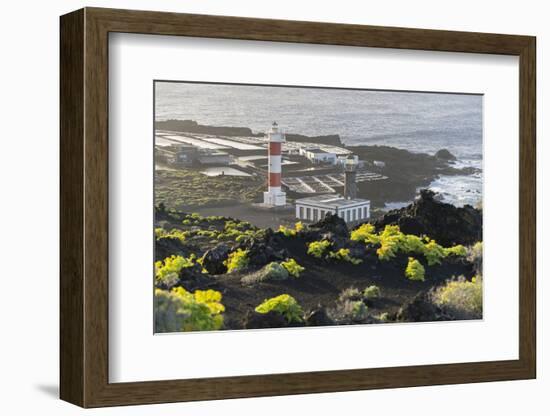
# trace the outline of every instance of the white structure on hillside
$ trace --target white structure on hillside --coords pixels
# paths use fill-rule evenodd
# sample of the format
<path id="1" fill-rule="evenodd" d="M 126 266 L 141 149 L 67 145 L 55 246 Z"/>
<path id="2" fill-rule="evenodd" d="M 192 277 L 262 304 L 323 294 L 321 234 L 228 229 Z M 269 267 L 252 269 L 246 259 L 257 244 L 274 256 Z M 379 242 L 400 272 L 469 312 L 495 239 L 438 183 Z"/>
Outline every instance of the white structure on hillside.
<path id="1" fill-rule="evenodd" d="M 284 206 L 286 203 L 286 193 L 281 191 L 281 185 L 282 165 L 281 161 L 282 143 L 285 142 L 285 133 L 280 129 L 275 121 L 270 129 L 266 134 L 268 138 L 268 190 L 264 194 L 264 204 L 268 206 Z"/>
<path id="2" fill-rule="evenodd" d="M 300 154 L 304 156 L 308 159 L 313 163 L 325 163 L 336 164 L 337 158 L 337 154 L 323 150 L 319 148 L 300 148 Z"/>
<path id="3" fill-rule="evenodd" d="M 350 223 L 367 220 L 370 216 L 370 201 L 362 199 L 347 199 L 337 194 L 327 194 L 298 199 L 296 201 L 296 218 L 300 220 L 314 222 L 318 221 L 326 216 L 329 212 L 340 217 L 346 221 L 346 223 Z"/>
<path id="4" fill-rule="evenodd" d="M 315 222 L 325 217 L 329 212 L 342 218 L 347 223 L 353 223 L 367 220 L 370 216 L 370 200 L 356 198 L 357 192 L 356 173 L 358 162 L 356 158 L 350 155 L 347 159 L 344 165 L 344 172 L 345 176 L 344 183 L 344 197 L 336 194 L 320 195 L 296 200 L 296 218 L 301 220 Z"/>

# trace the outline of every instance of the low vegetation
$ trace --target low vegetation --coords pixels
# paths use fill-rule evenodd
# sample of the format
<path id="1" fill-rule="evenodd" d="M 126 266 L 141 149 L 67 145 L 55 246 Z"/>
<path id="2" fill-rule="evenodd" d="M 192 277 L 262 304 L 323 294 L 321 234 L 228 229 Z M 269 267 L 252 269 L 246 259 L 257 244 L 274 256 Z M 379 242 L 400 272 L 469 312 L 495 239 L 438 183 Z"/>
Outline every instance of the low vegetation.
<path id="1" fill-rule="evenodd" d="M 425 281 L 425 269 L 421 263 L 417 260 L 412 257 L 409 257 L 407 266 L 405 270 L 405 275 L 409 280 L 416 281 Z"/>
<path id="2" fill-rule="evenodd" d="M 283 316 L 289 323 L 296 322 L 302 322 L 304 313 L 301 307 L 293 297 L 287 294 L 283 294 L 266 300 L 255 308 L 255 311 L 262 314 L 266 314 L 270 312 L 274 312 Z"/>
<path id="3" fill-rule="evenodd" d="M 290 228 L 283 225 L 279 226 L 278 232 L 280 232 L 287 237 L 295 237 L 298 233 L 304 229 L 304 225 L 301 221 L 296 223 L 295 224 L 294 228 Z"/>
<path id="4" fill-rule="evenodd" d="M 155 276 L 157 281 L 169 286 L 173 286 L 178 280 L 180 271 L 185 268 L 195 267 L 196 257 L 193 253 L 191 256 L 187 257 L 173 255 L 164 259 L 165 260 L 155 262 Z"/>
<path id="5" fill-rule="evenodd" d="M 462 276 L 458 278 L 448 281 L 445 285 L 438 288 L 432 293 L 433 302 L 456 318 L 459 319 L 480 319 L 482 316 L 483 301 L 482 290 L 482 278 L 478 276 L 469 281 Z"/>
<path id="6" fill-rule="evenodd" d="M 249 262 L 248 254 L 248 250 L 244 250 L 240 248 L 230 253 L 228 259 L 224 263 L 227 268 L 228 273 L 240 271 L 244 270 L 248 266 Z"/>
<path id="7" fill-rule="evenodd" d="M 155 332 L 162 332 L 189 331 L 196 331 L 217 330 L 223 327 L 224 319 L 223 314 L 225 307 L 221 302 L 222 296 L 220 292 L 212 290 L 198 290 L 193 293 L 189 292 L 182 287 L 178 287 L 168 291 L 159 289 L 155 289 Z"/>
<path id="8" fill-rule="evenodd" d="M 363 242 L 378 246 L 377 253 L 379 260 L 388 261 L 396 256 L 400 252 L 407 254 L 418 254 L 424 256 L 429 266 L 440 264 L 444 258 L 451 256 L 464 257 L 468 255 L 468 250 L 462 245 L 457 245 L 452 247 L 446 248 L 437 243 L 435 240 L 425 237 L 402 233 L 398 225 L 386 225 L 382 232 L 376 233 L 375 228 L 372 224 L 366 223 L 351 232 L 351 240 Z"/>
<path id="9" fill-rule="evenodd" d="M 363 290 L 363 298 L 368 299 L 373 299 L 378 298 L 381 296 L 381 292 L 378 286 L 374 285 L 371 285 Z"/>
<path id="10" fill-rule="evenodd" d="M 322 240 L 320 241 L 314 241 L 308 244 L 307 254 L 308 254 L 316 258 L 323 258 L 329 248 L 332 244 L 330 241 L 326 240 Z"/>
<path id="11" fill-rule="evenodd" d="M 305 271 L 305 268 L 298 264 L 295 259 L 291 258 L 286 261 L 281 262 L 281 266 L 282 266 L 286 269 L 290 276 L 292 276 L 296 278 L 300 277 L 301 273 Z"/>
<path id="12" fill-rule="evenodd" d="M 342 248 L 336 251 L 331 251 L 327 254 L 329 259 L 334 259 L 340 261 L 344 261 L 349 262 L 355 265 L 362 263 L 362 260 L 350 256 L 350 250 L 346 248 Z"/>
<path id="13" fill-rule="evenodd" d="M 168 207 L 172 208 L 214 206 L 233 203 L 254 202 L 257 197 L 263 191 L 264 181 L 260 176 L 245 177 L 229 176 L 207 176 L 194 169 L 180 169 L 176 170 L 157 170 L 155 174 L 155 204 L 162 202 Z"/>

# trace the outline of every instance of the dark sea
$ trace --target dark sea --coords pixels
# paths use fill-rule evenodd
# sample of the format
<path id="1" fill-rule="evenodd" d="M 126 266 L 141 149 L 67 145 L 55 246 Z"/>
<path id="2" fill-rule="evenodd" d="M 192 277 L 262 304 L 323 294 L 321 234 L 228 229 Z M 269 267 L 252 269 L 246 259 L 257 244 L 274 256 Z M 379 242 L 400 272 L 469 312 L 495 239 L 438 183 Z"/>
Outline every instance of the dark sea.
<path id="1" fill-rule="evenodd" d="M 190 119 L 206 125 L 248 127 L 257 132 L 265 131 L 274 120 L 288 132 L 310 135 L 339 134 L 345 145 L 386 145 L 417 152 L 432 154 L 445 147 L 458 158 L 457 167 L 467 166 L 482 167 L 483 129 L 482 118 L 483 97 L 479 95 L 361 90 L 354 90 L 213 84 L 202 84 L 167 82 L 156 82 L 155 111 L 157 120 L 176 119 Z M 458 206 L 478 203 L 482 194 L 482 174 L 458 176 L 443 176 L 433 182 L 430 187 L 441 194 L 444 200 Z M 409 201 L 394 201 L 387 208 L 398 207 Z"/>

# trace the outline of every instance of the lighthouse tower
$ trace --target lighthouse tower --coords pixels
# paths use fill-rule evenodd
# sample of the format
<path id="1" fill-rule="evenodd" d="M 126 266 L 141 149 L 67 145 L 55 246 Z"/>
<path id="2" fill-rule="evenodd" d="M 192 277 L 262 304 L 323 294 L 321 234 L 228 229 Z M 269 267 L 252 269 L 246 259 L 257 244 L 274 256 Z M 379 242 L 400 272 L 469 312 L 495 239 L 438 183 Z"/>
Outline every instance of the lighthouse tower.
<path id="1" fill-rule="evenodd" d="M 271 128 L 267 133 L 268 141 L 268 191 L 264 193 L 264 204 L 270 206 L 284 206 L 286 203 L 286 193 L 281 191 L 281 159 L 282 144 L 285 140 L 285 134 L 279 128 L 276 122 L 274 122 Z"/>

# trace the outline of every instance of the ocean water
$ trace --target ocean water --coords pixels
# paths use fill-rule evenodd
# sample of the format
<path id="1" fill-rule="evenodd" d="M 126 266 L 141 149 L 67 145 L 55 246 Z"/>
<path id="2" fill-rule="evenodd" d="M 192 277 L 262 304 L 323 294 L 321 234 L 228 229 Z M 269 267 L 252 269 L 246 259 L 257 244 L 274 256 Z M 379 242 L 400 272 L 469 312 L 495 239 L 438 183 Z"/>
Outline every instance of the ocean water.
<path id="1" fill-rule="evenodd" d="M 482 167 L 482 95 L 356 90 L 282 87 L 164 82 L 157 82 L 155 86 L 155 116 L 157 120 L 176 119 L 191 119 L 205 125 L 250 127 L 255 132 L 265 131 L 274 120 L 288 132 L 310 135 L 339 134 L 343 142 L 348 145 L 375 144 L 392 146 L 415 152 L 433 153 L 445 147 L 458 158 L 457 166 L 469 166 Z M 459 176 L 443 176 L 431 184 L 431 188 L 441 193 L 444 200 L 456 205 L 475 204 L 480 200 L 482 189 L 482 174 Z"/>

